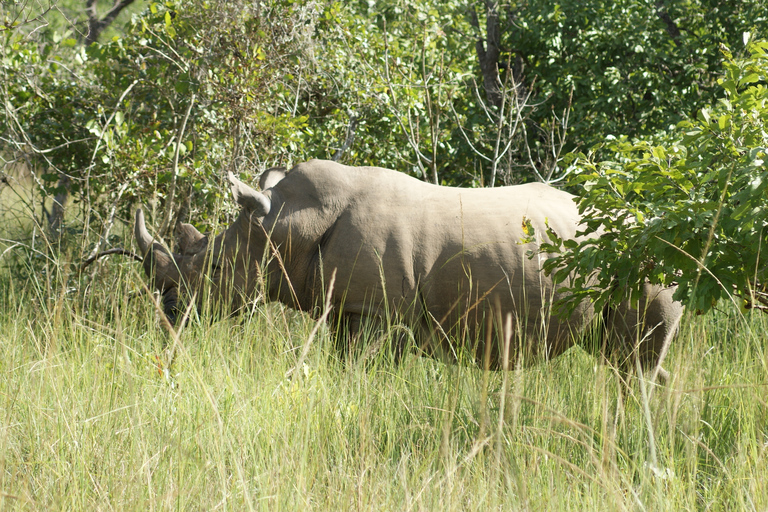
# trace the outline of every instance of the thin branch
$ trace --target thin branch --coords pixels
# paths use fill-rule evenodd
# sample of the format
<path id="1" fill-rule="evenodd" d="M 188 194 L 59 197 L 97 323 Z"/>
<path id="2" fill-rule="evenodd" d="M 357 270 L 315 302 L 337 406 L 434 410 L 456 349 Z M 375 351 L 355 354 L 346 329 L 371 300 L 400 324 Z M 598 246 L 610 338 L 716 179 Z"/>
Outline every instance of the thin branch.
<path id="1" fill-rule="evenodd" d="M 55 151 L 62 148 L 66 147 L 70 145 L 88 141 L 93 140 L 93 137 L 89 137 L 66 142 L 54 147 L 43 150 L 36 148 L 33 144 L 26 142 L 19 143 L 3 137 L 0 137 L 0 141 L 1 141 L 7 144 L 14 144 L 17 148 L 24 147 L 28 147 L 34 153 L 40 155 L 44 155 Z"/>
<path id="2" fill-rule="evenodd" d="M 23 247 L 32 252 L 45 259 L 49 262 L 55 265 L 59 263 L 48 255 L 34 248 L 35 242 L 34 235 L 36 231 L 33 231 L 33 237 L 31 245 L 26 244 L 17 240 L 13 240 L 2 238 L 0 238 L 0 242 L 11 244 L 13 244 L 4 251 L 3 255 L 10 250 L 19 247 Z"/>
<path id="3" fill-rule="evenodd" d="M 120 13 L 124 9 L 133 3 L 136 0 L 116 0 L 110 10 L 101 18 L 99 18 L 96 9 L 96 0 L 87 0 L 85 9 L 88 16 L 88 31 L 84 43 L 86 47 L 97 41 L 102 31 L 112 23 Z"/>
<path id="4" fill-rule="evenodd" d="M 453 102 L 449 102 L 449 105 L 454 115 L 456 121 L 456 125 L 459 129 L 466 142 L 469 146 L 472 151 L 479 157 L 491 163 L 491 159 L 475 148 L 464 129 L 457 113 L 453 105 Z"/>
<path id="5" fill-rule="evenodd" d="M 174 161 L 172 177 L 168 198 L 165 215 L 159 232 L 161 237 L 164 237 L 169 227 L 172 214 L 174 198 L 177 184 L 178 170 L 178 160 L 181 146 L 190 114 L 196 99 L 194 92 L 191 96 L 190 101 L 177 138 L 174 156 Z"/>
<path id="6" fill-rule="evenodd" d="M 390 94 L 392 102 L 392 108 L 398 123 L 409 144 L 414 151 L 417 157 L 416 162 L 423 175 L 428 175 L 421 160 L 429 161 L 429 159 L 419 151 L 418 144 L 412 139 L 413 130 L 410 115 L 410 106 L 408 110 L 408 120 L 411 127 L 411 131 L 407 130 L 403 123 L 401 118 L 396 109 L 398 103 L 392 83 L 390 74 L 389 63 L 388 35 L 385 20 L 384 29 L 384 51 L 385 77 L 387 89 Z"/>
<path id="7" fill-rule="evenodd" d="M 122 93 L 115 105 L 115 107 L 103 127 L 99 135 L 91 157 L 91 161 L 86 169 L 84 184 L 85 193 L 80 195 L 84 198 L 87 212 L 91 210 L 91 191 L 90 187 L 91 173 L 95 166 L 96 157 L 106 132 L 119 110 L 123 100 L 128 95 L 135 85 L 139 83 L 140 79 L 135 79 Z M 85 234 L 89 233 L 90 223 L 90 216 L 86 214 L 83 232 Z"/>
<path id="8" fill-rule="evenodd" d="M 333 161 L 339 161 L 343 153 L 349 149 L 353 143 L 355 138 L 355 132 L 357 127 L 358 121 L 358 117 L 351 113 L 350 118 L 350 123 L 347 129 L 346 133 L 346 137 L 344 142 L 340 148 L 335 152 L 332 158 Z"/>
<path id="9" fill-rule="evenodd" d="M 102 257 L 115 254 L 118 254 L 130 257 L 136 261 L 143 262 L 143 258 L 137 254 L 129 250 L 121 248 L 115 248 L 103 251 L 102 251 L 86 259 L 81 265 L 79 271 L 82 272 L 90 265 L 94 262 Z"/>
<path id="10" fill-rule="evenodd" d="M 114 219 L 117 208 L 120 203 L 121 198 L 131 182 L 130 180 L 126 180 L 119 189 L 117 196 L 114 201 L 106 222 L 103 232 L 92 251 L 88 259 L 94 258 L 102 245 L 108 238 L 109 234 L 114 223 Z"/>

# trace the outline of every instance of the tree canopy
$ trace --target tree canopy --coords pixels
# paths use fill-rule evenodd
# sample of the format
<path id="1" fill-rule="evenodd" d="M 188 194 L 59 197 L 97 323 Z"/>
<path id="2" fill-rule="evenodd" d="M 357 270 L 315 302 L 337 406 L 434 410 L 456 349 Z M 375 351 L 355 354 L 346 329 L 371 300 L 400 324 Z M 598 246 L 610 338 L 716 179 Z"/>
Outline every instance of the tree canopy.
<path id="1" fill-rule="evenodd" d="M 762 1 L 695 0 L 687 3 L 589 0 L 496 2 L 487 0 L 340 2 L 173 0 L 143 4 L 122 1 L 105 8 L 92 0 L 2 4 L 0 34 L 0 154 L 4 186 L 18 187 L 18 175 L 30 174 L 39 202 L 50 216 L 70 196 L 81 213 L 50 229 L 80 243 L 76 253 L 81 257 L 111 245 L 114 219 L 127 219 L 135 202 L 149 202 L 162 235 L 180 218 L 205 229 L 217 220 L 211 215 L 222 196 L 226 169 L 253 176 L 271 165 L 287 165 L 313 157 L 394 168 L 435 183 L 475 187 L 519 183 L 532 180 L 553 181 L 578 193 L 590 227 L 607 233 L 594 246 L 574 247 L 557 262 L 562 272 L 600 268 L 600 288 L 580 290 L 595 300 L 617 300 L 642 279 L 680 282 L 679 297 L 703 312 L 720 297 L 735 293 L 752 306 L 764 304 L 765 282 L 765 59 L 760 38 L 765 38 L 768 21 Z"/>

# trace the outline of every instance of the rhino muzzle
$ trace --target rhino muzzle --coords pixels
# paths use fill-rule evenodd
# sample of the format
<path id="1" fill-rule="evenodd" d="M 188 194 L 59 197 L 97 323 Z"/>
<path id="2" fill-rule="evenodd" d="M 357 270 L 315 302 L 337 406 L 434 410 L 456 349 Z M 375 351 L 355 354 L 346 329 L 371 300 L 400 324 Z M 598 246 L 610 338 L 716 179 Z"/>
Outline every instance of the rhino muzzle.
<path id="1" fill-rule="evenodd" d="M 134 233 L 143 261 L 143 267 L 153 286 L 162 292 L 163 312 L 173 326 L 179 318 L 178 288 L 181 278 L 177 263 L 173 255 L 149 233 L 146 227 L 143 211 L 138 208 L 135 220 Z"/>

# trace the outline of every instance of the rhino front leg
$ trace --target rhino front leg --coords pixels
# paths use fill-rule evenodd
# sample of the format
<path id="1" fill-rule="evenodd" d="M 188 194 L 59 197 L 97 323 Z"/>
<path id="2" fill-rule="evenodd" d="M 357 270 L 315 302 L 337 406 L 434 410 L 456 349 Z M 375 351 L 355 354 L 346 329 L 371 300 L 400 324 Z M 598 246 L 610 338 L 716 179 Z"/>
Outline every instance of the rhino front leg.
<path id="1" fill-rule="evenodd" d="M 342 362 L 352 359 L 360 344 L 360 338 L 362 337 L 363 315 L 356 313 L 341 312 L 341 313 L 332 315 L 330 319 L 331 333 L 335 350 Z"/>
<path id="2" fill-rule="evenodd" d="M 379 316 L 348 312 L 343 312 L 332 319 L 332 327 L 336 350 L 342 362 L 351 361 L 360 358 L 368 360 L 385 350 L 395 364 L 399 364 L 405 354 L 408 343 L 413 337 L 404 332 L 401 326 L 388 326 Z"/>

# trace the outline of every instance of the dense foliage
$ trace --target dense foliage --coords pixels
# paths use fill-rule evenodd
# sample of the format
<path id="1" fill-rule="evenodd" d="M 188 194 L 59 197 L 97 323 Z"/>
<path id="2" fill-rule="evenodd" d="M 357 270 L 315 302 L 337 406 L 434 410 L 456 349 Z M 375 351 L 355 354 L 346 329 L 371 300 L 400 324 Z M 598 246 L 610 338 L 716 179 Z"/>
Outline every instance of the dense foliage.
<path id="1" fill-rule="evenodd" d="M 579 147 L 586 148 L 603 141 L 606 135 L 635 137 L 664 131 L 683 119 L 696 116 L 697 111 L 712 103 L 720 94 L 716 81 L 721 72 L 722 56 L 718 45 L 741 48 L 741 33 L 752 31 L 765 38 L 768 18 L 764 3 L 756 0 L 741 1 L 699 0 L 688 2 L 639 2 L 635 0 L 573 0 L 555 3 L 534 0 L 510 7 L 504 44 L 522 57 L 528 70 L 526 74 L 529 80 L 537 79 L 538 94 L 545 105 L 561 111 L 565 102 L 572 101 L 571 143 L 568 149 Z"/>
<path id="2" fill-rule="evenodd" d="M 768 167 L 765 162 L 768 152 L 768 42 L 749 42 L 750 34 L 744 34 L 748 57 L 736 58 L 725 48 L 725 74 L 719 82 L 725 95 L 714 106 L 701 108 L 697 118 L 683 121 L 672 131 L 658 141 L 619 139 L 606 144 L 604 150 L 613 153 L 612 159 L 596 161 L 594 155 L 580 155 L 574 165 L 578 170 L 572 182 L 580 184 L 584 192 L 580 200 L 580 210 L 586 214 L 588 232 L 604 232 L 601 237 L 579 243 L 559 240 L 552 232 L 553 244 L 545 245 L 544 250 L 557 251 L 562 243 L 569 251 L 546 264 L 562 281 L 575 273 L 573 301 L 588 296 L 599 304 L 619 301 L 639 291 L 638 283 L 649 281 L 663 284 L 680 283 L 675 296 L 700 312 L 708 311 L 722 297 L 738 296 L 746 307 L 768 308 Z"/>
<path id="3" fill-rule="evenodd" d="M 761 257 L 746 258 L 737 278 L 724 275 L 717 287 L 685 265 L 699 259 L 714 274 L 733 270 L 732 258 L 707 253 L 703 249 L 761 254 L 758 220 L 762 189 L 745 173 L 747 188 L 701 170 L 719 164 L 729 150 L 757 170 L 762 141 L 729 134 L 733 149 L 722 148 L 710 129 L 729 130 L 740 124 L 742 87 L 721 87 L 723 43 L 740 55 L 742 32 L 765 37 L 768 20 L 759 0 L 727 3 L 701 0 L 679 4 L 630 0 L 550 3 L 538 0 L 500 4 L 490 1 L 451 0 L 437 4 L 415 0 L 356 2 L 273 0 L 267 2 L 173 1 L 134 4 L 138 10 L 103 34 L 100 42 L 84 47 L 83 23 L 68 24 L 79 5 L 63 2 L 2 4 L 0 94 L 3 105 L 0 127 L 3 182 L 18 190 L 17 177 L 31 173 L 36 194 L 50 218 L 50 240 L 80 241 L 75 258 L 119 242 L 110 233 L 116 218 L 127 220 L 136 202 L 148 203 L 157 231 L 166 235 L 177 219 L 190 220 L 204 230 L 217 222 L 225 169 L 254 176 L 271 165 L 287 165 L 310 158 L 333 158 L 349 164 L 386 166 L 441 184 L 484 186 L 577 176 L 569 185 L 603 214 L 592 217 L 611 226 L 613 209 L 622 206 L 635 213 L 640 196 L 647 216 L 677 250 L 651 236 L 621 243 L 648 246 L 658 263 L 629 273 L 605 253 L 582 255 L 566 269 L 603 261 L 601 285 L 618 275 L 622 284 L 637 279 L 669 280 L 673 268 L 682 272 L 680 295 L 702 309 L 735 285 L 748 298 L 760 291 Z M 672 190 L 696 190 L 685 200 L 656 193 L 657 169 L 699 166 L 700 179 L 692 181 L 684 171 L 665 174 Z M 691 225 L 734 225 L 702 242 L 700 228 L 678 237 L 669 235 L 687 214 Z M 68 200 L 81 206 L 62 220 L 57 215 Z M 584 177 L 609 168 L 617 173 L 602 181 Z M 737 109 L 722 129 L 717 124 L 729 106 Z M 616 175 L 626 176 L 627 185 L 615 195 Z M 27 208 L 45 223 L 36 198 Z M 746 118 L 744 126 L 758 131 L 759 122 Z M 568 151 L 590 156 L 565 159 Z M 741 60 L 726 58 L 726 70 Z M 744 196 L 730 197 L 738 186 Z M 625 254 L 640 257 L 637 247 Z M 722 260 L 724 268 L 709 267 Z"/>

